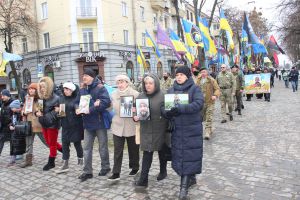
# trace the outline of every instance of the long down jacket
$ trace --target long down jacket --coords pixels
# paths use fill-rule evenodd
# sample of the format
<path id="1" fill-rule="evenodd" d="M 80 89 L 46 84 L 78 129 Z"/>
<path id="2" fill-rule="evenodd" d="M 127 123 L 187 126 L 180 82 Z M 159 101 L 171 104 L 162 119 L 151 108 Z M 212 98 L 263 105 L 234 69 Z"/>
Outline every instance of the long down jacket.
<path id="1" fill-rule="evenodd" d="M 175 125 L 175 129 L 172 133 L 171 137 L 172 153 L 172 167 L 179 176 L 186 175 L 200 174 L 202 170 L 203 144 L 203 135 L 202 125 L 201 112 L 204 102 L 203 96 L 200 88 L 195 85 L 193 79 L 189 78 L 184 84 L 180 85 L 175 81 L 173 87 L 168 90 L 168 94 L 182 94 L 184 93 L 189 95 L 189 104 L 179 104 L 178 108 L 180 115 L 174 118 Z"/>

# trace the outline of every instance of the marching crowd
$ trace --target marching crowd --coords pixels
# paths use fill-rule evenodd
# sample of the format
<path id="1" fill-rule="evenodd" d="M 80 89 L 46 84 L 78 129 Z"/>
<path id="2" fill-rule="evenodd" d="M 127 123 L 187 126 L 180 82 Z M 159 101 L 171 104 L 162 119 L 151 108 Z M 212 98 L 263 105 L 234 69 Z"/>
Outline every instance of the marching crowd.
<path id="1" fill-rule="evenodd" d="M 157 177 L 157 181 L 167 178 L 167 162 L 171 161 L 173 170 L 181 177 L 179 199 L 188 199 L 188 189 L 196 183 L 196 175 L 202 172 L 203 138 L 209 140 L 212 134 L 212 125 L 215 102 L 219 98 L 221 103 L 222 123 L 233 120 L 233 110 L 237 111 L 240 116 L 243 107 L 244 74 L 261 73 L 261 69 L 242 71 L 236 64 L 230 68 L 223 64 L 218 75 L 214 79 L 210 74 L 207 68 L 192 70 L 186 66 L 177 67 L 175 80 L 171 79 L 168 73 L 164 73 L 161 81 L 156 74 L 149 73 L 139 78 L 138 82 L 133 84 L 127 75 L 118 75 L 115 79 L 117 88 L 113 93 L 109 94 L 102 80 L 90 69 L 85 69 L 80 87 L 70 82 L 63 83 L 61 94 L 57 94 L 53 80 L 48 77 L 41 78 L 38 83 L 30 83 L 26 97 L 32 97 L 32 103 L 26 98 L 22 101 L 12 98 L 10 92 L 5 89 L 1 91 L 1 108 L 0 153 L 1 155 L 5 140 L 10 142 L 10 160 L 7 167 L 15 165 L 17 156 L 25 154 L 25 160 L 19 166 L 24 168 L 32 165 L 34 140 L 36 135 L 49 149 L 48 162 L 44 165 L 43 170 L 47 171 L 55 167 L 55 160 L 57 156 L 57 151 L 62 152 L 63 164 L 55 173 L 67 172 L 69 168 L 70 148 L 70 143 L 74 144 L 78 160 L 78 164 L 83 166 L 83 172 L 78 178 L 83 182 L 93 177 L 92 159 L 94 141 L 97 137 L 101 162 L 101 169 L 98 176 L 107 176 L 111 170 L 108 143 L 108 129 L 113 135 L 114 151 L 112 174 L 108 177 L 109 181 L 119 180 L 121 175 L 122 162 L 125 140 L 127 143 L 129 160 L 130 176 L 134 176 L 140 171 L 139 179 L 134 183 L 136 187 L 147 187 L 149 173 L 153 159 L 153 155 L 157 150 L 160 166 L 160 171 Z M 148 107 L 150 115 L 146 120 L 137 114 L 134 103 L 132 108 L 133 118 L 124 118 L 119 115 L 122 96 L 132 96 L 136 99 L 148 99 L 150 106 Z M 165 107 L 165 94 L 188 94 L 188 104 L 177 103 L 169 111 Z M 79 107 L 81 97 L 86 95 L 90 97 L 88 113 L 82 113 Z M 264 95 L 265 101 L 270 101 L 270 93 L 256 95 L 260 100 Z M 271 73 L 271 86 L 274 81 L 274 73 L 264 68 L 263 73 Z M 298 74 L 292 71 L 290 77 L 298 80 Z M 247 94 L 246 101 L 250 101 L 253 95 Z M 57 141 L 61 128 L 61 143 Z M 63 103 L 65 109 L 62 114 L 60 107 Z M 293 89 L 297 91 L 297 85 L 294 80 Z M 142 159 L 140 168 L 140 151 L 142 151 Z M 284 81 L 286 76 L 282 71 L 282 77 Z M 204 132 L 202 127 L 204 121 Z"/>

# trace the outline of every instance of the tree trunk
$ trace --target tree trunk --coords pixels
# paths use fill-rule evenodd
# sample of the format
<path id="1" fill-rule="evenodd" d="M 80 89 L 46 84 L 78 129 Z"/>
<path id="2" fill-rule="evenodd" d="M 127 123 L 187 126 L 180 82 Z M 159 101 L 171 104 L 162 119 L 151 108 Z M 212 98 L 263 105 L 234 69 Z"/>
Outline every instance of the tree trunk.
<path id="1" fill-rule="evenodd" d="M 218 0 L 215 0 L 211 14 L 209 22 L 209 28 L 210 28 L 212 23 L 213 17 L 217 3 L 218 3 Z"/>
<path id="2" fill-rule="evenodd" d="M 177 35 L 181 38 L 183 43 L 185 42 L 184 37 L 183 30 L 181 24 L 179 12 L 178 0 L 174 0 L 174 3 L 176 12 L 177 28 Z"/>

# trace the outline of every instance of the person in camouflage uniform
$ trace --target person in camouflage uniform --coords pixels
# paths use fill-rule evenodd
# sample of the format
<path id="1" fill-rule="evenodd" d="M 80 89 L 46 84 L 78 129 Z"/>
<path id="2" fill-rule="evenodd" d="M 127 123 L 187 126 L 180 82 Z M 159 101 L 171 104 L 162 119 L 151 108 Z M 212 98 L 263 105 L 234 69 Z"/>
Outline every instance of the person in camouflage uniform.
<path id="1" fill-rule="evenodd" d="M 200 76 L 197 77 L 196 86 L 197 84 L 200 88 L 203 94 L 205 102 L 204 101 L 204 106 L 202 110 L 203 121 L 205 121 L 205 124 L 204 139 L 209 140 L 211 136 L 212 132 L 212 122 L 213 114 L 215 107 L 215 103 L 216 99 L 220 96 L 220 89 L 215 79 L 209 75 L 208 69 L 204 68 L 200 68 Z"/>
<path id="2" fill-rule="evenodd" d="M 244 82 L 242 74 L 239 73 L 239 67 L 237 65 L 233 65 L 231 69 L 236 82 L 236 89 L 235 94 L 237 105 L 238 116 L 239 115 L 241 115 L 242 103 L 242 95 L 244 87 Z"/>
<path id="3" fill-rule="evenodd" d="M 232 97 L 235 95 L 236 87 L 236 82 L 234 77 L 232 73 L 227 71 L 227 66 L 224 64 L 222 64 L 221 67 L 221 71 L 218 75 L 217 78 L 217 82 L 221 90 L 221 94 L 220 98 L 221 104 L 222 120 L 221 123 L 225 123 L 227 122 L 226 117 L 226 108 L 228 104 L 228 106 L 230 121 L 234 120 L 233 119 L 232 113 L 233 109 Z"/>
<path id="4" fill-rule="evenodd" d="M 160 82 L 160 86 L 161 90 L 163 90 L 165 92 L 170 88 L 173 86 L 173 81 L 168 73 L 164 72 L 163 75 L 163 76 Z"/>

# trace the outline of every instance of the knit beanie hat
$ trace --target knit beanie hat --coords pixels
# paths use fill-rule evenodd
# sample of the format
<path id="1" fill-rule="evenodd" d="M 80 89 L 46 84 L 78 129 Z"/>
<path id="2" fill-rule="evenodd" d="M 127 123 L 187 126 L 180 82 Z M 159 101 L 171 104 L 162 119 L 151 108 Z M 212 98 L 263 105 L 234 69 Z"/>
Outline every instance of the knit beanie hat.
<path id="1" fill-rule="evenodd" d="M 117 81 L 115 82 L 122 80 L 127 81 L 125 82 L 130 83 L 131 82 L 128 76 L 124 74 L 119 74 L 121 75 L 117 75 L 115 79 Z"/>
<path id="2" fill-rule="evenodd" d="M 93 78 L 97 77 L 96 76 L 96 74 L 92 69 L 86 68 L 85 70 L 84 68 L 84 73 L 83 74 L 87 75 Z"/>
<path id="3" fill-rule="evenodd" d="M 76 86 L 71 82 L 67 82 L 63 84 L 63 88 L 67 88 L 71 90 L 71 91 L 75 91 L 76 90 Z"/>
<path id="4" fill-rule="evenodd" d="M 10 91 L 6 89 L 4 89 L 1 91 L 1 95 L 4 96 L 11 97 Z"/>
<path id="5" fill-rule="evenodd" d="M 14 108 L 18 109 L 21 108 L 21 104 L 19 100 L 15 100 L 11 102 L 9 106 L 10 108 Z"/>
<path id="6" fill-rule="evenodd" d="M 31 88 L 37 90 L 38 86 L 38 84 L 36 83 L 31 83 L 28 87 L 29 90 Z"/>
<path id="7" fill-rule="evenodd" d="M 176 74 L 179 73 L 185 74 L 187 77 L 188 78 L 192 77 L 191 76 L 191 71 L 189 67 L 185 66 L 180 66 L 182 67 L 178 67 L 176 71 Z"/>

